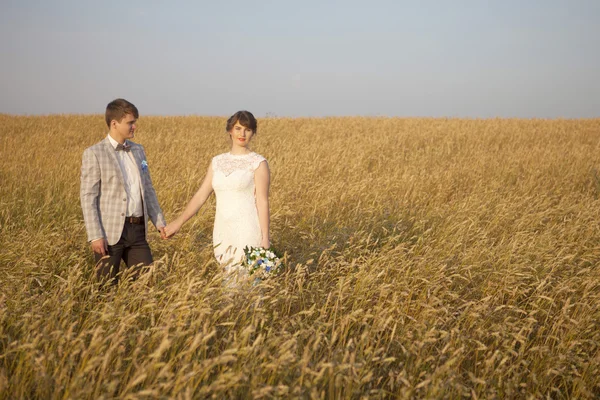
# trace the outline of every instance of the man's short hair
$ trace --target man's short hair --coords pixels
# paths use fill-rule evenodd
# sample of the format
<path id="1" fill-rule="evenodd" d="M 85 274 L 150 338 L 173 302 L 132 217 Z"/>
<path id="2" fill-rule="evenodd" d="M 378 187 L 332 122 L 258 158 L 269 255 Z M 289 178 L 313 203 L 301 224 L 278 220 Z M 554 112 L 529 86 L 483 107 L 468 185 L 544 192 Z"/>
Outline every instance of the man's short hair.
<path id="1" fill-rule="evenodd" d="M 120 98 L 112 101 L 107 105 L 105 115 L 105 119 L 108 127 L 110 128 L 110 124 L 113 119 L 119 122 L 128 114 L 132 115 L 138 120 L 139 116 L 138 110 L 135 105 L 124 99 Z"/>

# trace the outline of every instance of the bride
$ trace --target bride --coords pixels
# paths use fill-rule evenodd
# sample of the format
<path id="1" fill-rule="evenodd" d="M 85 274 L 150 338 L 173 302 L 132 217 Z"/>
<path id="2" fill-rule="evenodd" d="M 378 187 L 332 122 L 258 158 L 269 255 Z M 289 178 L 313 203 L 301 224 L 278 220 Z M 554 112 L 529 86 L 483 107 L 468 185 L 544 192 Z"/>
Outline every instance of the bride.
<path id="1" fill-rule="evenodd" d="M 270 174 L 266 158 L 250 150 L 248 146 L 257 129 L 257 122 L 253 114 L 247 111 L 238 111 L 227 120 L 226 130 L 231 139 L 231 151 L 215 156 L 208 167 L 206 175 L 199 189 L 189 202 L 180 216 L 165 227 L 165 235 L 170 238 L 179 231 L 183 224 L 199 211 L 214 190 L 216 197 L 216 210 L 213 233 L 214 256 L 225 268 L 227 272 L 239 272 L 238 267 L 244 256 L 244 247 L 248 246 L 270 248 L 269 225 L 269 197 Z"/>

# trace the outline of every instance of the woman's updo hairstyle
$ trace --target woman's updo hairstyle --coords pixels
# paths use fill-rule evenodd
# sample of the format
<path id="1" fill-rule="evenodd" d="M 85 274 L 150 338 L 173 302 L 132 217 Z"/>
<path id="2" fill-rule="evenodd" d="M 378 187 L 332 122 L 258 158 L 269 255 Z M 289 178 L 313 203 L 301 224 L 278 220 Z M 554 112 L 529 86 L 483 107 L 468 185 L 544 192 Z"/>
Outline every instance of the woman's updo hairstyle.
<path id="1" fill-rule="evenodd" d="M 230 133 L 235 124 L 239 122 L 239 124 L 243 126 L 252 130 L 254 134 L 256 134 L 257 128 L 257 122 L 255 118 L 252 113 L 248 111 L 243 110 L 237 112 L 233 115 L 227 120 L 226 131 Z"/>

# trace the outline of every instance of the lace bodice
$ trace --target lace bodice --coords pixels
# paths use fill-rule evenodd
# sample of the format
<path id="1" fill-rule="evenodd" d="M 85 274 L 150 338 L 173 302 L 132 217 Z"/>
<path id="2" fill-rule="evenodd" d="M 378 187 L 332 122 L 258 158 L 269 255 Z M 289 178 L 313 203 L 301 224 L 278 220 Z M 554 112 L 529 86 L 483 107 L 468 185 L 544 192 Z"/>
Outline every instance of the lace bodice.
<path id="1" fill-rule="evenodd" d="M 244 155 L 236 155 L 229 153 L 223 153 L 213 158 L 213 171 L 216 172 L 217 170 L 227 176 L 238 170 L 253 172 L 265 158 L 257 153 L 252 152 Z"/>

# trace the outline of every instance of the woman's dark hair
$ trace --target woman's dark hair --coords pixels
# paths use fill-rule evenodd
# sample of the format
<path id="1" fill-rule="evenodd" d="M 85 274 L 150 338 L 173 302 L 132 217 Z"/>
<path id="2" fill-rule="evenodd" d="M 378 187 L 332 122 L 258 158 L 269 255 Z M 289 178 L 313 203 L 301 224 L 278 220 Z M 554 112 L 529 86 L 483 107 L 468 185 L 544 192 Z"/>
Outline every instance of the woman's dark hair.
<path id="1" fill-rule="evenodd" d="M 245 127 L 251 129 L 255 134 L 257 130 L 257 122 L 255 118 L 252 113 L 248 111 L 243 110 L 235 113 L 227 120 L 226 131 L 229 132 L 233 129 L 234 125 L 239 122 L 239 124 Z"/>

